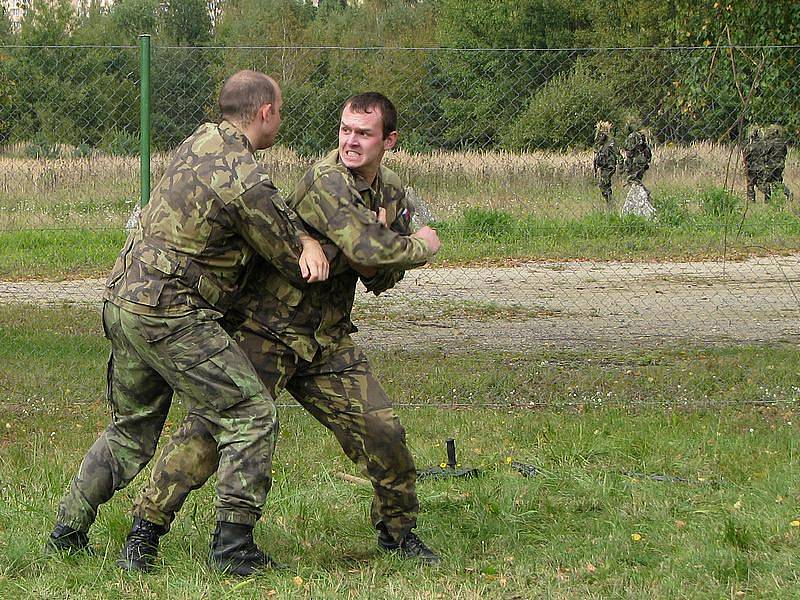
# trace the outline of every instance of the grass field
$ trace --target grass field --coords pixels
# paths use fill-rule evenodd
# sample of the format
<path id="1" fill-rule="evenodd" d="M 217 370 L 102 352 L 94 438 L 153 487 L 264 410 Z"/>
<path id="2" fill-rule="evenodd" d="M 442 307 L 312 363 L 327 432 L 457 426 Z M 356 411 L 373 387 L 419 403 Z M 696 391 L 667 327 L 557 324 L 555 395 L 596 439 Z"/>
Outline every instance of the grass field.
<path id="1" fill-rule="evenodd" d="M 798 469 L 800 356 L 795 345 L 717 348 L 679 348 L 446 354 L 438 351 L 373 353 L 372 362 L 406 425 L 409 443 L 420 468 L 444 460 L 443 438 L 458 440 L 461 462 L 482 469 L 480 479 L 420 482 L 420 534 L 445 556 L 443 567 L 428 570 L 377 552 L 367 518 L 370 491 L 337 479 L 336 472 L 354 472 L 330 436 L 302 411 L 287 405 L 280 409 L 282 427 L 275 464 L 275 483 L 256 539 L 290 568 L 244 580 L 219 576 L 204 564 L 213 521 L 213 489 L 207 486 L 193 495 L 164 544 L 159 569 L 147 576 L 122 574 L 113 564 L 129 525 L 128 510 L 141 478 L 106 505 L 91 533 L 96 555 L 47 559 L 40 553 L 59 497 L 82 455 L 108 419 L 102 378 L 107 349 L 94 310 L 2 307 L 0 315 L 0 598 L 9 598 L 595 598 L 788 598 L 797 596 L 800 541 L 800 473 Z M 510 459 L 535 464 L 538 476 L 526 479 L 509 466 Z M 171 430 L 181 418 L 182 406 L 175 406 L 167 426 Z"/>
<path id="2" fill-rule="evenodd" d="M 444 438 L 456 437 L 461 463 L 482 469 L 479 479 L 420 482 L 420 535 L 445 556 L 440 569 L 421 568 L 379 552 L 367 520 L 370 490 L 341 481 L 336 473 L 355 473 L 331 436 L 286 397 L 279 398 L 282 428 L 275 463 L 275 484 L 256 534 L 258 542 L 289 568 L 242 580 L 218 575 L 205 564 L 213 524 L 213 486 L 195 492 L 163 544 L 158 569 L 146 576 L 124 574 L 113 564 L 129 526 L 131 502 L 146 473 L 104 507 L 91 533 L 95 556 L 45 557 L 42 550 L 59 499 L 83 454 L 108 421 L 103 382 L 108 349 L 95 310 L 0 305 L 0 598 L 317 598 L 791 598 L 800 596 L 800 473 L 797 450 L 800 439 L 800 355 L 796 344 L 696 348 L 680 342 L 656 348 L 444 352 L 437 350 L 372 352 L 371 363 L 397 405 L 419 468 L 439 464 L 445 458 Z M 438 263 L 461 264 L 530 259 L 660 260 L 796 252 L 800 238 L 798 207 L 783 200 L 745 208 L 736 158 L 728 147 L 703 145 L 658 148 L 647 180 L 660 213 L 655 223 L 605 213 L 592 180 L 589 153 L 440 153 L 422 156 L 395 153 L 387 161 L 431 203 L 444 244 Z M 95 157 L 46 161 L 0 158 L 0 279 L 57 279 L 106 274 L 123 242 L 121 227 L 137 194 L 138 161 L 134 158 Z M 263 157 L 278 186 L 288 190 L 309 163 L 279 147 Z M 475 320 L 510 317 L 496 306 L 459 304 Z M 536 465 L 538 475 L 528 479 L 511 468 L 511 460 Z M 791 152 L 788 184 L 798 193 L 798 156 Z M 185 408 L 176 403 L 166 426 L 169 432 L 180 422 Z M 362 313 L 360 325 L 387 319 L 392 313 Z M 164 169 L 166 155 L 153 160 L 155 177 Z"/>
<path id="3" fill-rule="evenodd" d="M 692 210 L 688 207 L 692 198 L 662 197 L 662 216 L 653 223 L 641 218 L 596 212 L 570 220 L 533 216 L 521 217 L 505 211 L 468 208 L 460 215 L 435 223 L 444 244 L 433 263 L 453 265 L 503 263 L 511 260 L 558 260 L 581 259 L 606 260 L 662 260 L 711 259 L 724 256 L 730 259 L 796 251 L 800 242 L 800 218 L 781 204 L 756 207 L 743 217 L 735 213 L 715 214 L 712 209 Z M 43 229 L 0 231 L 0 279 L 62 279 L 103 275 L 109 271 L 125 237 L 122 229 Z M 717 198 L 734 198 L 720 190 L 708 190 L 699 194 L 699 202 L 708 207 Z"/>
<path id="4" fill-rule="evenodd" d="M 474 207 L 506 211 L 515 215 L 572 220 L 605 208 L 593 178 L 591 151 L 576 150 L 562 153 L 540 151 L 517 154 L 502 152 L 437 152 L 422 154 L 394 152 L 384 161 L 421 194 L 439 220 L 451 219 Z M 132 205 L 139 197 L 139 158 L 97 155 L 79 158 L 36 159 L 22 158 L 13 149 L 0 157 L 0 231 L 6 229 L 122 226 Z M 733 146 L 708 143 L 698 143 L 687 146 L 667 145 L 654 147 L 652 165 L 644 180 L 655 197 L 696 196 L 701 189 L 728 188 L 744 199 L 744 178 L 739 154 Z M 290 191 L 313 160 L 299 156 L 289 149 L 278 146 L 260 154 L 261 159 L 278 187 Z M 792 148 L 786 162 L 786 181 L 792 190 L 800 190 L 800 155 Z M 169 154 L 157 153 L 152 156 L 151 174 L 155 182 L 160 177 L 170 158 Z M 626 189 L 620 177 L 614 184 L 616 202 L 621 206 Z"/>
<path id="5" fill-rule="evenodd" d="M 794 251 L 800 242 L 800 211 L 797 204 L 777 197 L 772 204 L 745 205 L 737 153 L 727 145 L 699 144 L 655 148 L 653 167 L 646 177 L 658 212 L 655 222 L 607 213 L 591 173 L 590 152 L 509 154 L 500 152 L 443 152 L 421 155 L 396 152 L 386 160 L 429 204 L 445 244 L 436 260 L 448 264 L 503 262 L 509 259 L 558 259 L 635 260 L 728 258 Z M 40 278 L 56 279 L 107 273 L 125 237 L 121 229 L 138 195 L 138 158 L 100 156 L 38 160 L 7 156 L 0 159 L 0 277 L 7 279 Z M 289 191 L 310 162 L 283 147 L 264 152 L 262 158 L 279 187 Z M 787 164 L 787 183 L 800 194 L 797 153 L 791 151 Z M 152 158 L 154 179 L 162 173 L 170 156 L 159 153 Z M 615 186 L 617 209 L 621 204 L 627 189 L 620 180 Z"/>

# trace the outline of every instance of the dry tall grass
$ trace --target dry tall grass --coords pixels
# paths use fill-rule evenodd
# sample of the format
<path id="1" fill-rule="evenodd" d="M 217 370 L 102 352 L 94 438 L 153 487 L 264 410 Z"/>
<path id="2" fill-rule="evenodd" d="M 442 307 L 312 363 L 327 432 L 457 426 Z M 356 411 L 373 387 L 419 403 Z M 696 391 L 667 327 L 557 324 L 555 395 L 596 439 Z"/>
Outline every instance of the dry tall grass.
<path id="1" fill-rule="evenodd" d="M 482 152 L 437 152 L 426 154 L 414 154 L 398 151 L 387 156 L 387 164 L 394 169 L 427 200 L 437 217 L 446 218 L 473 206 L 506 210 L 516 213 L 566 217 L 579 216 L 601 207 L 602 200 L 592 178 L 592 151 L 556 152 L 541 151 L 519 154 L 498 151 Z M 139 192 L 139 158 L 96 155 L 82 158 L 34 159 L 0 155 L 0 229 L 62 227 L 118 227 L 123 224 L 133 202 L 137 201 Z M 688 146 L 667 145 L 655 147 L 652 166 L 644 181 L 654 193 L 693 192 L 703 188 L 726 185 L 743 194 L 744 182 L 740 157 L 734 146 L 698 142 Z M 289 191 L 312 161 L 286 148 L 276 147 L 259 155 L 277 185 Z M 800 156 L 792 150 L 787 161 L 787 184 L 800 194 Z M 162 152 L 152 156 L 151 170 L 155 181 L 160 177 L 170 157 Z M 619 178 L 615 184 L 618 202 L 625 195 L 624 182 Z"/>

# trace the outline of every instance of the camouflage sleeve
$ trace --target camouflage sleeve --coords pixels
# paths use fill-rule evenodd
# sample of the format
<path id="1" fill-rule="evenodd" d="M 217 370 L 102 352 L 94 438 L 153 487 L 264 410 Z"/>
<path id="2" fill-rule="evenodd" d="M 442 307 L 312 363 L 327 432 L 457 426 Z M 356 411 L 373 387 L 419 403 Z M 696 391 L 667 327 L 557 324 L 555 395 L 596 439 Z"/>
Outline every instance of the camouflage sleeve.
<path id="1" fill-rule="evenodd" d="M 360 195 L 341 172 L 333 170 L 322 174 L 296 204 L 296 211 L 306 224 L 320 232 L 333 242 L 349 260 L 355 263 L 366 266 L 381 266 L 385 265 L 406 266 L 426 261 L 430 255 L 427 245 L 422 239 L 400 235 L 378 223 L 376 215 L 360 202 Z"/>
<path id="2" fill-rule="evenodd" d="M 406 268 L 391 267 L 381 267 L 373 277 L 361 277 L 362 282 L 367 290 L 377 295 L 393 287 L 403 279 Z M 397 205 L 390 211 L 397 216 L 390 225 L 390 229 L 402 235 L 409 235 L 413 232 L 412 223 L 414 212 L 413 206 L 406 200 L 405 193 L 401 192 L 399 196 L 391 201 Z M 420 266 L 425 263 L 419 263 L 406 267 L 413 268 Z"/>
<path id="3" fill-rule="evenodd" d="M 268 180 L 264 180 L 244 192 L 235 202 L 227 206 L 231 220 L 239 233 L 255 251 L 279 270 L 281 274 L 294 283 L 304 283 L 299 267 L 299 257 L 302 251 L 302 245 L 299 238 L 301 233 L 305 233 L 305 229 L 295 212 L 288 207 L 275 186 Z"/>
<path id="4" fill-rule="evenodd" d="M 615 144 L 611 143 L 611 150 L 613 166 L 615 166 L 622 161 L 622 159 L 620 151 Z"/>

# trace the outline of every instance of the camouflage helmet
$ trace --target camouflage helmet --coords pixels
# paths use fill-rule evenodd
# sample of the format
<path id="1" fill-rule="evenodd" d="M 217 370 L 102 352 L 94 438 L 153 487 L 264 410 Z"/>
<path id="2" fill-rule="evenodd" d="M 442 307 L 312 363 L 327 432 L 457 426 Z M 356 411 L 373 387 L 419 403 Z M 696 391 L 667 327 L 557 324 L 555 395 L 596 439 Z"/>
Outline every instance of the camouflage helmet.
<path id="1" fill-rule="evenodd" d="M 747 129 L 747 140 L 751 142 L 757 140 L 763 136 L 763 129 L 760 125 L 756 124 L 751 124 Z"/>
<path id="2" fill-rule="evenodd" d="M 623 122 L 623 132 L 626 136 L 631 133 L 640 130 L 642 126 L 642 120 L 637 114 L 633 113 L 629 113 L 624 116 Z"/>
<path id="3" fill-rule="evenodd" d="M 612 123 L 608 121 L 597 121 L 595 129 L 595 141 L 599 140 L 603 136 L 609 137 L 613 128 Z"/>
<path id="4" fill-rule="evenodd" d="M 763 133 L 763 137 L 767 139 L 783 139 L 785 136 L 785 131 L 784 127 L 779 124 L 772 124 L 764 129 Z"/>

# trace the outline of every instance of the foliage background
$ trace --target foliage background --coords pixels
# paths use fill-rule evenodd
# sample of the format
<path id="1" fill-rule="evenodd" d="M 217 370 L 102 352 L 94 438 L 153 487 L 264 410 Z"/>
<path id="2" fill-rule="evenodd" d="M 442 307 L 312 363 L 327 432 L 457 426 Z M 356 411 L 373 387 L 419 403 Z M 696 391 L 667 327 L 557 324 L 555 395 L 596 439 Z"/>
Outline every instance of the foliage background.
<path id="1" fill-rule="evenodd" d="M 674 0 L 663 2 L 592 0 L 362 0 L 322 0 L 317 7 L 304 0 L 118 0 L 108 9 L 93 3 L 77 14 L 68 0 L 33 0 L 19 29 L 12 28 L 5 14 L 0 21 L 0 134 L 0 143 L 80 144 L 114 153 L 135 152 L 138 126 L 138 54 L 133 46 L 140 31 L 153 34 L 153 88 L 166 90 L 153 99 L 154 148 L 166 150 L 176 146 L 200 121 L 215 117 L 214 97 L 223 78 L 233 70 L 249 65 L 279 78 L 289 107 L 282 137 L 307 156 L 323 152 L 333 141 L 319 132 L 333 131 L 337 108 L 350 92 L 374 87 L 398 99 L 405 150 L 418 151 L 437 149 L 562 149 L 588 146 L 597 119 L 633 120 L 648 128 L 654 141 L 735 140 L 749 122 L 781 122 L 793 136 L 800 132 L 800 77 L 796 76 L 798 54 L 754 46 L 797 45 L 800 5 L 790 2 L 755 3 L 744 0 L 721 2 Z M 58 46 L 115 46 L 99 53 L 77 48 L 70 54 L 45 47 Z M 647 52 L 587 52 L 581 48 L 630 48 L 652 48 Z M 325 52 L 320 48 L 384 48 L 384 52 Z M 438 53 L 391 53 L 397 48 L 448 48 Z M 261 47 L 261 51 L 244 58 L 224 47 Z M 81 74 L 86 85 L 70 86 L 71 75 Z M 706 51 L 663 51 L 675 46 L 700 48 Z"/>

